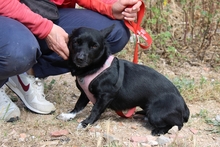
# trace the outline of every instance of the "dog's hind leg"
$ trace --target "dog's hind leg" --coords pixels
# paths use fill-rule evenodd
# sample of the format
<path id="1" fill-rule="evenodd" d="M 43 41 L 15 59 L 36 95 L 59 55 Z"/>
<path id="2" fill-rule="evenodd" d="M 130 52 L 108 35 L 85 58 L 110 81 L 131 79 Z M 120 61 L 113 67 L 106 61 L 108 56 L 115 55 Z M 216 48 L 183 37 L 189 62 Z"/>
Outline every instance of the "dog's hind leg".
<path id="1" fill-rule="evenodd" d="M 82 93 L 79 98 L 75 106 L 75 107 L 71 112 L 67 113 L 62 113 L 55 118 L 62 120 L 67 121 L 74 119 L 76 115 L 82 111 L 88 103 L 89 101 L 89 100 L 85 94 L 83 93 Z"/>
<path id="2" fill-rule="evenodd" d="M 142 108 L 144 110 L 141 110 L 134 113 L 136 114 L 143 115 L 144 116 L 144 120 L 147 121 L 148 121 L 147 113 L 146 110 Z"/>
<path id="3" fill-rule="evenodd" d="M 153 129 L 151 133 L 153 136 L 159 136 L 159 135 L 167 133 L 172 127 L 173 126 L 165 126 L 167 127 L 157 128 Z"/>
<path id="4" fill-rule="evenodd" d="M 176 111 L 166 114 L 163 114 L 163 117 L 151 116 L 149 120 L 150 124 L 152 124 L 152 125 L 154 128 L 151 133 L 153 134 L 151 135 L 158 135 L 167 133 L 173 126 L 178 126 L 179 131 L 183 126 L 183 123 L 182 116 L 178 111 L 174 112 Z"/>

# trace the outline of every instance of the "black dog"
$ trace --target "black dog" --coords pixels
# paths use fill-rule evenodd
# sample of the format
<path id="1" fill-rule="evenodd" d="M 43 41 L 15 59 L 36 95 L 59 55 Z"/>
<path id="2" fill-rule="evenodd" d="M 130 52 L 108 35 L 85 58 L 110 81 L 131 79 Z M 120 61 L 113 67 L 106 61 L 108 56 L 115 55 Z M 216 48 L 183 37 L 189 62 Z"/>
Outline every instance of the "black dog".
<path id="1" fill-rule="evenodd" d="M 109 27 L 100 31 L 88 28 L 81 27 L 73 31 L 69 39 L 70 56 L 69 60 L 71 67 L 71 71 L 72 75 L 77 77 L 76 83 L 81 92 L 81 94 L 74 108 L 70 113 L 65 114 L 61 114 L 56 118 L 64 120 L 72 120 L 88 103 L 90 101 L 80 85 L 87 83 L 84 78 L 89 75 L 90 76 L 96 72 L 101 72 L 89 84 L 88 88 L 95 98 L 91 99 L 94 105 L 89 116 L 80 123 L 78 127 L 85 127 L 89 124 L 92 124 L 97 121 L 106 108 L 110 108 L 114 110 L 126 110 L 138 106 L 143 109 L 142 113 L 148 118 L 149 122 L 154 128 L 152 131 L 152 135 L 157 135 L 167 133 L 169 129 L 176 125 L 180 130 L 183 126 L 183 123 L 188 121 L 189 115 L 189 110 L 184 100 L 175 86 L 165 77 L 153 69 L 143 65 L 135 64 L 131 62 L 113 57 L 110 52 L 106 38 L 110 33 L 114 27 L 114 26 Z M 104 71 L 98 71 L 105 65 L 108 65 Z"/>

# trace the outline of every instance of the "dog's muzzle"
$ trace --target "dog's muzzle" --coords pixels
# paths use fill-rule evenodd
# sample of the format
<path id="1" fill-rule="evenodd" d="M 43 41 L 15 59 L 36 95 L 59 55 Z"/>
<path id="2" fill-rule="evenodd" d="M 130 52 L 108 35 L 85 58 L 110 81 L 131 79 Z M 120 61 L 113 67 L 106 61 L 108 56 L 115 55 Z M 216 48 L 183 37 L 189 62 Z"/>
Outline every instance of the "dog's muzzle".
<path id="1" fill-rule="evenodd" d="M 74 63 L 77 65 L 75 66 L 82 67 L 88 66 L 87 56 L 85 54 L 81 53 L 80 53 L 76 55 L 74 59 Z"/>

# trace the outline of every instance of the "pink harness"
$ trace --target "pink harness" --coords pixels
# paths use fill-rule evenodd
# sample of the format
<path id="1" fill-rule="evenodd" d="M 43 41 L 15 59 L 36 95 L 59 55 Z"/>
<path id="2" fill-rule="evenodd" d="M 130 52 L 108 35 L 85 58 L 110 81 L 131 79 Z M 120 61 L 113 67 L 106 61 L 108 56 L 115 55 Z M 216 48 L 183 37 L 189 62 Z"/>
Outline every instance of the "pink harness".
<path id="1" fill-rule="evenodd" d="M 106 61 L 104 65 L 95 73 L 90 75 L 88 75 L 84 77 L 79 77 L 77 76 L 76 78 L 79 84 L 84 91 L 87 96 L 92 103 L 95 104 L 96 100 L 94 96 L 89 90 L 89 88 L 88 88 L 91 81 L 106 69 L 111 66 L 112 60 L 113 62 L 114 57 L 112 54 Z"/>

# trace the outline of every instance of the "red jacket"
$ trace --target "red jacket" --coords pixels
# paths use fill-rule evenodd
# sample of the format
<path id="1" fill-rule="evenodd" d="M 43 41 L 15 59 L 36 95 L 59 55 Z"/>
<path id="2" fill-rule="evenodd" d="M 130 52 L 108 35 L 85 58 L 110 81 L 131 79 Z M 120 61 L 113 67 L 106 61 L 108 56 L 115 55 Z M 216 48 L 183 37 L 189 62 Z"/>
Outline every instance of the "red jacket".
<path id="1" fill-rule="evenodd" d="M 14 19 L 17 20 L 23 24 L 35 35 L 42 39 L 46 37 L 48 35 L 52 28 L 53 24 L 53 22 L 49 20 L 44 18 L 37 14 L 33 12 L 25 5 L 20 3 L 19 0 L 2 0 L 0 4 L 0 15 L 9 17 Z M 108 17 L 114 18 L 112 14 L 112 4 L 117 0 L 50 0 L 53 1 L 59 7 L 63 7 L 74 8 L 76 3 L 81 6 L 85 8 L 93 10 L 105 15 L 110 16 Z"/>

